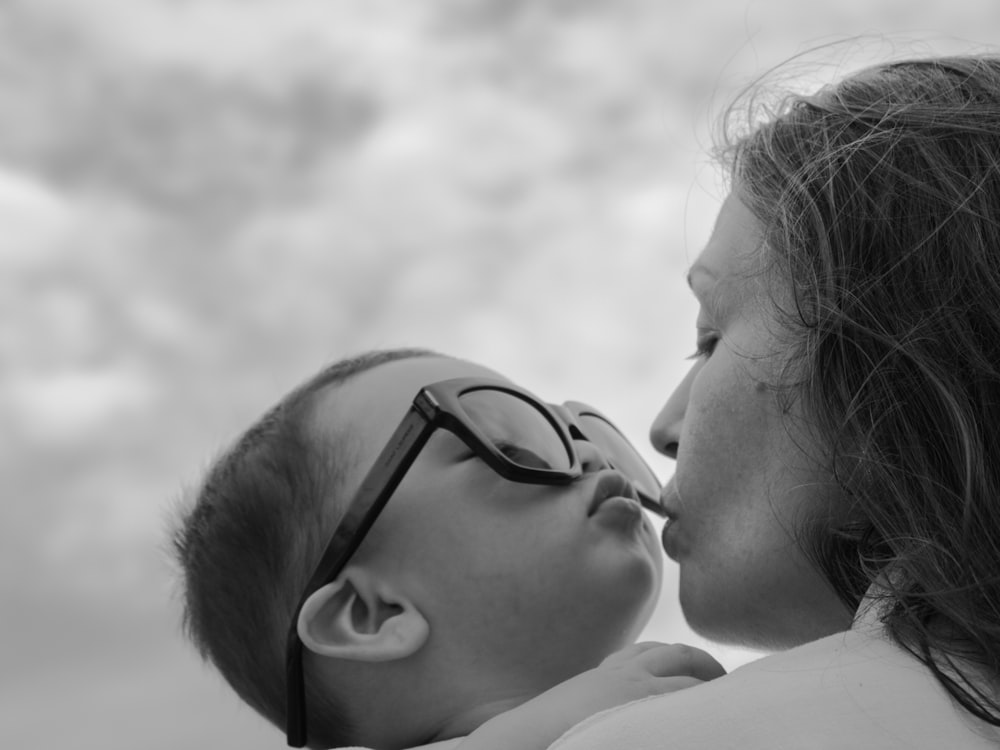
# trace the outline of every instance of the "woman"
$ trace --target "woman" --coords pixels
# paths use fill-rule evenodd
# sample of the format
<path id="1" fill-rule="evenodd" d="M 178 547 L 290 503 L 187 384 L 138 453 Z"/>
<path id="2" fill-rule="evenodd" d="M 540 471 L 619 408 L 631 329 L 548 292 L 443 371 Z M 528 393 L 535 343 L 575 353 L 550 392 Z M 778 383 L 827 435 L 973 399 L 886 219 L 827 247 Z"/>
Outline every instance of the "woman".
<path id="1" fill-rule="evenodd" d="M 680 600 L 693 628 L 715 640 L 783 651 L 709 683 L 607 712 L 576 727 L 553 746 L 563 750 L 586 748 L 774 748 L 779 747 L 1000 748 L 1000 133 L 1000 57 L 959 57 L 902 62 L 871 68 L 813 96 L 790 99 L 772 118 L 726 148 L 733 183 L 711 239 L 688 277 L 700 303 L 695 364 L 652 425 L 655 448 L 677 460 L 676 474 L 662 498 L 670 519 L 663 533 L 664 548 L 680 565 Z"/>

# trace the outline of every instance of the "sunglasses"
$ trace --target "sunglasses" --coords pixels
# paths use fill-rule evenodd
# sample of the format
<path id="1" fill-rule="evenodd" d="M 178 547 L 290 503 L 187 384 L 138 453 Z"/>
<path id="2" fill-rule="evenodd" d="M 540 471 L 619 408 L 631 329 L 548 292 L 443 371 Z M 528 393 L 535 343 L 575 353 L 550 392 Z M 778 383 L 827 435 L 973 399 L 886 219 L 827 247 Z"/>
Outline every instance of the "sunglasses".
<path id="1" fill-rule="evenodd" d="M 290 747 L 303 747 L 307 739 L 303 647 L 296 628 L 300 609 L 314 592 L 337 578 L 362 542 L 392 494 L 435 430 L 449 430 L 501 477 L 513 482 L 548 485 L 568 484 L 584 475 L 582 464 L 574 446 L 574 440 L 587 440 L 599 449 L 611 467 L 621 472 L 633 483 L 642 506 L 663 517 L 664 513 L 659 502 L 661 486 L 656 476 L 625 436 L 600 412 L 579 402 L 567 402 L 563 406 L 547 405 L 528 392 L 508 384 L 483 378 L 459 378 L 437 382 L 421 389 L 363 481 L 334 532 L 297 605 L 288 631 L 286 659 L 287 689 L 287 740 Z"/>

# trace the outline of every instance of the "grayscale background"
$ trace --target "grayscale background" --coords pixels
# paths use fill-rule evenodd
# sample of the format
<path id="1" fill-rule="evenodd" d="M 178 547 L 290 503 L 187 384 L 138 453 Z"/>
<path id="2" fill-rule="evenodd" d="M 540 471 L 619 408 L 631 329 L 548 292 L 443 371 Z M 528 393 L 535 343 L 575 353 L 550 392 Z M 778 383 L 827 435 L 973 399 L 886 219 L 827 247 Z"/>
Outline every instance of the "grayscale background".
<path id="1" fill-rule="evenodd" d="M 281 748 L 284 738 L 238 701 L 179 637 L 179 609 L 162 536 L 171 508 L 217 449 L 289 388 L 330 360 L 367 348 L 416 344 L 484 362 L 551 400 L 582 399 L 598 405 L 626 429 L 664 479 L 673 468 L 648 448 L 646 434 L 653 416 L 684 372 L 694 343 L 694 306 L 683 273 L 707 237 L 726 186 L 708 156 L 713 122 L 734 92 L 776 63 L 809 49 L 810 55 L 782 69 L 791 86 L 808 89 L 873 59 L 935 52 L 979 50 L 1000 43 L 1000 4 L 993 0 L 427 0 L 0 0 L 0 748 L 17 749 Z M 662 603 L 644 638 L 705 644 L 685 628 L 676 606 L 676 567 L 668 561 Z M 750 652 L 711 647 L 729 669 L 756 656 Z M 847 36 L 852 42 L 814 49 Z"/>

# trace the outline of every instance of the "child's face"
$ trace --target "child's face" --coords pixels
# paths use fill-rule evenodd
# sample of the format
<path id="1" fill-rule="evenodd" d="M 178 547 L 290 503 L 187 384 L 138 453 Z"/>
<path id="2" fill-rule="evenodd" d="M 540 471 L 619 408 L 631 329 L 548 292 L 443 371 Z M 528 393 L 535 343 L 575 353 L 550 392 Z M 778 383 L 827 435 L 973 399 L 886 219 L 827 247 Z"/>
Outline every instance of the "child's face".
<path id="1" fill-rule="evenodd" d="M 589 514 L 598 478 L 611 472 L 590 443 L 576 442 L 580 458 L 593 469 L 571 485 L 549 486 L 516 483 L 503 479 L 478 458 L 468 459 L 464 444 L 447 431 L 437 429 L 419 455 L 350 564 L 368 564 L 406 588 L 431 625 L 429 645 L 451 663 L 467 665 L 485 680 L 508 680 L 514 674 L 521 687 L 543 689 L 599 662 L 609 653 L 633 641 L 650 616 L 662 581 L 660 545 L 646 513 L 632 515 L 611 510 Z M 448 358 L 412 358 L 385 364 L 360 375 L 326 394 L 317 411 L 317 422 L 334 428 L 352 461 L 345 471 L 344 498 L 350 498 L 422 386 L 444 379 L 471 376 L 507 379 L 484 367 Z"/>

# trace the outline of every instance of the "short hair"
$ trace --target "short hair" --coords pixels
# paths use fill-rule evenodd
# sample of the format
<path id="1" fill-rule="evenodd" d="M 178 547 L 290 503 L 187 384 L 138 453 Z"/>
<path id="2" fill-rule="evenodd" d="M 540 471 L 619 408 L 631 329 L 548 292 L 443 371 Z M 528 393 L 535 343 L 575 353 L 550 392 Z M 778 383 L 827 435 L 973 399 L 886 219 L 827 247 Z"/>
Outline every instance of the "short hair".
<path id="1" fill-rule="evenodd" d="M 185 631 L 204 659 L 210 661 L 243 700 L 272 723 L 284 728 L 286 711 L 285 643 L 298 601 L 346 503 L 340 496 L 343 465 L 337 439 L 320 439 L 309 426 L 318 394 L 381 364 L 413 357 L 440 356 L 428 350 L 411 348 L 367 352 L 330 365 L 291 392 L 246 431 L 210 466 L 190 506 L 183 510 L 172 531 L 172 550 L 181 567 Z M 340 701 L 306 672 L 306 694 L 310 705 L 310 741 L 325 747 L 350 744 L 351 720 Z"/>
<path id="2" fill-rule="evenodd" d="M 719 151 L 730 168 L 734 192 L 763 224 L 762 271 L 791 291 L 791 302 L 773 299 L 790 354 L 782 397 L 801 400 L 804 414 L 819 438 L 842 500 L 860 521 L 804 536 L 803 544 L 842 600 L 854 610 L 873 581 L 884 589 L 881 619 L 892 638 L 926 664 L 951 696 L 978 718 L 1000 726 L 1000 703 L 980 682 L 1000 674 L 1000 140 L 1000 57 L 965 56 L 896 62 L 869 68 L 811 96 L 791 96 L 748 133 L 728 134 Z M 752 102 L 750 121 L 761 121 Z"/>

